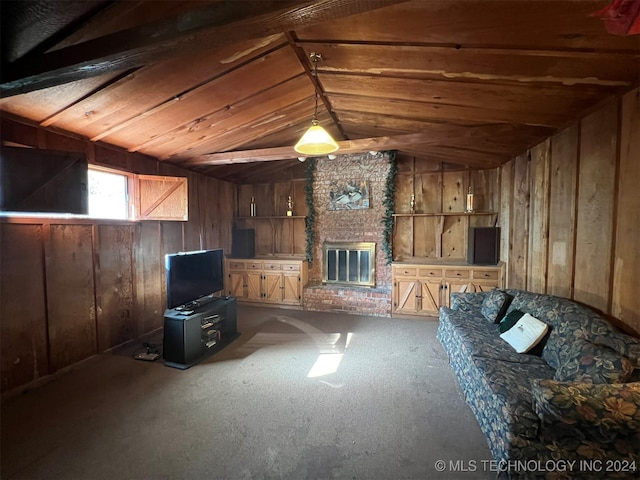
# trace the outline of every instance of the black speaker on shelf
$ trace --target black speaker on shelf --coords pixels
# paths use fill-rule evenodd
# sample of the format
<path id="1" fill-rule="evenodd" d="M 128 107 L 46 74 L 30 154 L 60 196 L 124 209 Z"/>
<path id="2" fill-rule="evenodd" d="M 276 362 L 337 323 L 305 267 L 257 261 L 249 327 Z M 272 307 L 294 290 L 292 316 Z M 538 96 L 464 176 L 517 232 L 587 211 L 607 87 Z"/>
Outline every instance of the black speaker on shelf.
<path id="1" fill-rule="evenodd" d="M 467 261 L 469 264 L 482 265 L 497 265 L 499 260 L 500 227 L 469 227 L 468 238 Z"/>
<path id="2" fill-rule="evenodd" d="M 251 258 L 255 257 L 255 229 L 232 229 L 232 258 Z"/>

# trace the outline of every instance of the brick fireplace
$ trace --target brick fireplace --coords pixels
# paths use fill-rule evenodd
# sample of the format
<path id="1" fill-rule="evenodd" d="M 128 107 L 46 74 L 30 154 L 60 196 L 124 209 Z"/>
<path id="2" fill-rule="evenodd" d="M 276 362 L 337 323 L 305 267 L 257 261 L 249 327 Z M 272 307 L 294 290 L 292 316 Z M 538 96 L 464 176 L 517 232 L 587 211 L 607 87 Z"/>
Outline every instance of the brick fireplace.
<path id="1" fill-rule="evenodd" d="M 316 237 L 313 249 L 313 261 L 310 266 L 308 286 L 304 290 L 303 301 L 305 309 L 323 311 L 338 311 L 379 316 L 391 316 L 391 267 L 386 264 L 386 256 L 381 249 L 384 211 L 383 201 L 385 184 L 389 169 L 389 155 L 381 152 L 374 155 L 367 153 L 361 154 L 339 155 L 333 161 L 325 157 L 316 160 L 316 169 L 313 188 L 314 202 L 316 210 Z M 374 243 L 373 281 L 369 282 L 370 286 L 348 284 L 350 282 L 328 282 L 324 275 L 331 259 L 326 257 L 325 248 L 326 244 L 342 246 L 343 251 L 347 250 L 344 245 L 361 245 L 367 243 Z M 369 207 L 362 209 L 332 209 L 332 190 L 336 184 L 347 181 L 362 182 L 367 185 L 369 197 Z M 346 259 L 362 259 L 362 255 L 344 253 Z M 340 260 L 336 252 L 335 261 Z"/>

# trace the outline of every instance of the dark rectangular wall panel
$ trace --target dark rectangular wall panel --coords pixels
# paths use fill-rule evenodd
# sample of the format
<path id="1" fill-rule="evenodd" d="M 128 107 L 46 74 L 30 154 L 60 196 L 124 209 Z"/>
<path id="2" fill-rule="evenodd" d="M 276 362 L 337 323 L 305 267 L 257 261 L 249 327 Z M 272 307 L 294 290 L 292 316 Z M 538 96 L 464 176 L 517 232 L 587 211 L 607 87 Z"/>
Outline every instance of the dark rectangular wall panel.
<path id="1" fill-rule="evenodd" d="M 88 169 L 86 157 L 83 153 L 62 152 L 16 147 L 1 147 L 0 152 L 0 209 L 7 211 L 30 212 L 46 212 L 84 214 L 88 214 Z"/>
<path id="2" fill-rule="evenodd" d="M 467 263 L 471 264 L 480 265 L 496 265 L 499 259 L 500 243 L 500 227 L 470 227 L 468 234 Z"/>
<path id="3" fill-rule="evenodd" d="M 251 258 L 255 257 L 255 229 L 234 229 L 232 233 L 232 249 L 231 256 L 234 258 Z"/>

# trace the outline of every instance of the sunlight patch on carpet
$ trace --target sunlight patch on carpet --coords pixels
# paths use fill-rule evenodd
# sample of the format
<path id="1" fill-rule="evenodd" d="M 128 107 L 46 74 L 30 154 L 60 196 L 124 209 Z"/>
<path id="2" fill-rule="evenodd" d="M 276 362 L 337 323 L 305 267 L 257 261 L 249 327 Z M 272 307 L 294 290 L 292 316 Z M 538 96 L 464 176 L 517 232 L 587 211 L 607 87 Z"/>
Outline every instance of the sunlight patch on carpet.
<path id="1" fill-rule="evenodd" d="M 318 358 L 313 366 L 306 377 L 313 378 L 328 375 L 337 372 L 341 361 L 343 357 L 343 353 L 333 353 L 331 354 L 320 354 Z"/>

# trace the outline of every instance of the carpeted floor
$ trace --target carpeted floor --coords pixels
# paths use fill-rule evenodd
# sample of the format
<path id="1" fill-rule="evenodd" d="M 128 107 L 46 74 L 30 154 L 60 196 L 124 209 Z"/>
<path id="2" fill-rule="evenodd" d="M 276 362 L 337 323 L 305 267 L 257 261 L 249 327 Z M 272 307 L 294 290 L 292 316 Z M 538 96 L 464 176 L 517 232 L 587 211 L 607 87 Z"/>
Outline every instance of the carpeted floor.
<path id="1" fill-rule="evenodd" d="M 186 371 L 168 368 L 160 362 L 138 362 L 131 357 L 141 344 L 130 345 L 108 354 L 99 355 L 43 385 L 5 400 L 2 405 L 1 475 L 3 479 L 297 479 L 491 479 L 497 475 L 481 466 L 491 458 L 485 439 L 464 400 L 436 336 L 437 320 L 410 320 L 308 312 L 239 305 L 238 325 L 242 335 L 224 350 Z M 444 472 L 435 468 L 437 460 L 445 460 Z M 161 343 L 161 332 L 147 341 Z"/>

